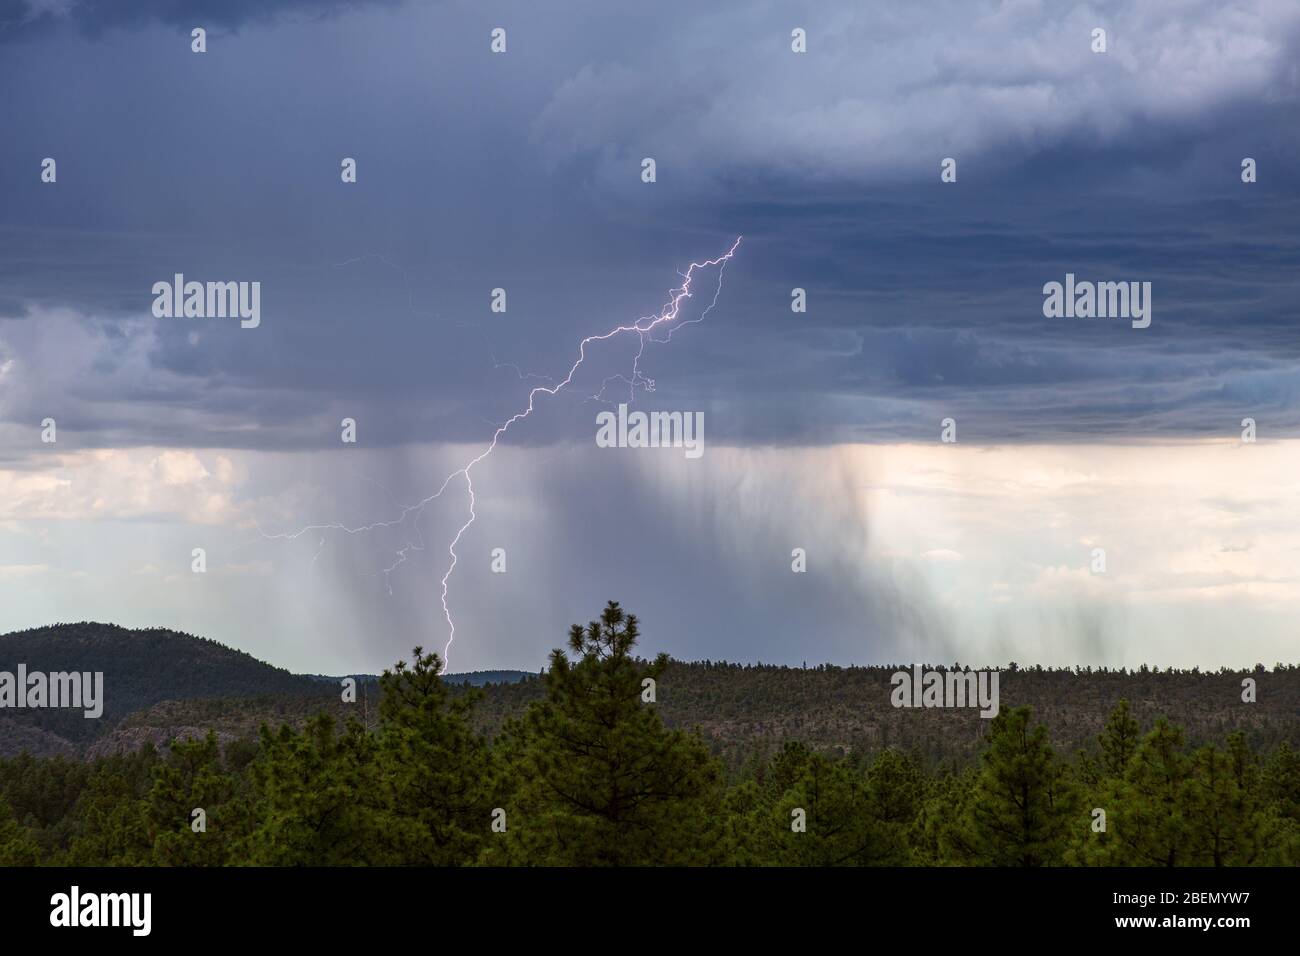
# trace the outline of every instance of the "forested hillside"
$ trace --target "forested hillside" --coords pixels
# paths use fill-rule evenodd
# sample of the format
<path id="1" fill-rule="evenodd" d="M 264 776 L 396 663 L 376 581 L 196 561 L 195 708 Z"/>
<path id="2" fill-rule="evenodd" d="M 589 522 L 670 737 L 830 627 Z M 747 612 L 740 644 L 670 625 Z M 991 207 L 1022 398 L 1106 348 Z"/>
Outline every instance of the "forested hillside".
<path id="1" fill-rule="evenodd" d="M 797 668 L 705 662 L 670 662 L 659 683 L 658 707 L 668 727 L 696 728 L 731 768 L 772 753 L 790 739 L 833 755 L 866 754 L 889 748 L 907 751 L 928 765 L 965 764 L 974 759 L 989 722 L 972 709 L 899 710 L 890 705 L 890 675 L 911 666 Z M 1222 739 L 1239 730 L 1254 747 L 1267 749 L 1283 741 L 1300 742 L 1300 667 L 1282 665 L 1248 672 L 1157 671 L 1144 667 L 1134 671 L 1021 668 L 1013 664 L 1000 674 L 1001 707 L 1029 706 L 1049 730 L 1056 745 L 1066 753 L 1091 744 L 1119 699 L 1129 699 L 1136 718 L 1148 725 L 1161 715 L 1182 726 L 1192 744 Z M 544 681 L 539 678 L 491 688 L 476 713 L 476 725 L 489 736 L 545 693 Z M 1242 680 L 1248 676 L 1257 681 L 1259 698 L 1252 705 L 1241 702 Z"/>
<path id="2" fill-rule="evenodd" d="M 890 708 L 888 668 L 799 670 L 646 660 L 637 656 L 638 622 L 612 602 L 597 621 L 574 627 L 542 677 L 480 690 L 443 681 L 437 656 L 417 649 L 354 701 L 296 695 L 163 703 L 127 718 L 84 759 L 24 755 L 0 761 L 0 864 L 139 865 L 1064 865 L 1207 866 L 1300 864 L 1300 756 L 1295 745 L 1295 667 L 1254 671 L 1259 703 L 1243 702 L 1239 674 L 1007 672 L 999 716 L 987 721 L 971 711 Z M 164 726 L 185 727 L 184 738 L 159 747 L 151 734 Z M 1192 732 L 1160 713 L 1191 717 Z M 1038 721 L 1038 705 L 1062 731 Z M 252 735 L 257 716 L 272 718 Z"/>
<path id="3" fill-rule="evenodd" d="M 19 753 L 26 741 L 43 741 L 48 752 L 72 752 L 113 728 L 124 716 L 163 700 L 226 696 L 319 694 L 320 687 L 310 679 L 272 666 L 212 640 L 164 629 L 127 629 L 108 624 L 82 622 L 15 632 L 0 636 L 0 671 L 14 672 L 21 662 L 30 670 L 100 672 L 104 674 L 104 710 L 101 718 L 85 719 L 81 711 L 62 709 L 0 710 L 0 756 Z"/>
<path id="4" fill-rule="evenodd" d="M 302 726 L 314 714 L 326 710 L 342 720 L 352 715 L 372 729 L 377 723 L 380 687 L 374 678 L 359 679 L 356 704 L 343 704 L 337 678 L 296 676 L 213 641 L 165 630 L 129 630 L 101 624 L 77 624 L 0 636 L 0 671 L 21 662 L 47 670 L 104 670 L 107 690 L 104 717 L 91 721 L 71 711 L 0 711 L 0 756 L 21 753 L 96 757 L 214 731 L 219 741 L 255 738 L 261 724 Z M 925 766 L 964 765 L 974 760 L 988 723 L 971 709 L 905 710 L 889 706 L 890 675 L 911 665 L 800 668 L 708 662 L 669 662 L 659 680 L 656 707 L 669 728 L 697 730 L 731 775 L 752 760 L 762 761 L 791 739 L 832 756 L 868 755 L 887 748 L 910 753 Z M 1029 706 L 1064 753 L 1090 746 L 1119 699 L 1129 699 L 1135 718 L 1147 725 L 1162 715 L 1183 728 L 1191 744 L 1220 740 L 1239 730 L 1254 749 L 1267 750 L 1284 741 L 1300 744 L 1300 667 L 1284 665 L 1241 672 L 1022 668 L 1012 663 L 999 674 L 1002 707 Z M 461 695 L 474 685 L 485 691 L 470 718 L 475 730 L 491 738 L 546 693 L 543 677 L 515 670 L 447 675 L 450 694 Z M 1241 681 L 1249 675 L 1259 684 L 1256 703 L 1241 702 Z"/>

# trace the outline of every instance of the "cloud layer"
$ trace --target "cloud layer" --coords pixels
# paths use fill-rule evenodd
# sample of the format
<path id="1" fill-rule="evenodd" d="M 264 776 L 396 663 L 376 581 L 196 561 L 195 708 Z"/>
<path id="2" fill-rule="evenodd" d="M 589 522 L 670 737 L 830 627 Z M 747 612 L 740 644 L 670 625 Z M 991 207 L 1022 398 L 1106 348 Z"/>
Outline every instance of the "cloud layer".
<path id="1" fill-rule="evenodd" d="M 645 615 L 657 646 L 687 656 L 859 661 L 917 657 L 1064 662 L 1251 663 L 1285 655 L 1283 623 L 1294 610 L 1293 467 L 1300 412 L 1295 303 L 1300 292 L 1300 13 L 1292 2 L 889 5 L 670 2 L 623 13 L 591 0 L 553 6 L 333 2 L 132 4 L 0 1 L 0 88 L 7 106 L 0 166 L 0 580 L 22 583 L 5 627 L 85 616 L 200 630 L 301 670 L 376 668 L 444 627 L 434 592 L 463 500 L 376 535 L 262 536 L 315 523 L 369 524 L 426 495 L 526 402 L 529 387 L 565 374 L 581 338 L 656 311 L 686 265 L 746 239 L 705 322 L 719 275 L 707 274 L 671 344 L 647 346 L 639 369 L 656 383 L 642 407 L 704 411 L 710 448 L 699 466 L 596 451 L 591 396 L 632 368 L 637 341 L 602 342 L 565 396 L 545 400 L 482 474 L 482 509 L 455 592 L 468 638 L 457 666 L 536 665 L 564 628 L 614 595 Z M 1065 277 L 1152 282 L 1153 324 L 1044 318 L 1041 288 Z M 151 286 L 173 277 L 261 282 L 263 324 L 151 316 Z M 484 555 L 509 541 L 510 574 L 492 577 Z M 789 552 L 809 541 L 809 575 L 791 574 Z M 213 555 L 208 577 L 187 571 L 194 546 Z M 1242 418 L 1256 418 L 1262 444 L 1241 449 Z M 527 606 L 550 630 L 521 632 L 516 609 Z M 1111 555 L 1106 577 L 1087 569 L 1092 546 Z M 189 29 L 210 29 L 208 53 L 190 52 Z M 938 445 L 943 419 L 956 419 L 959 446 Z M 358 422 L 358 446 L 340 445 L 343 418 Z M 508 53 L 489 52 L 494 26 L 508 29 Z M 1219 641 L 1234 628 L 1253 637 L 1228 653 Z M 942 158 L 958 160 L 957 183 L 939 182 Z M 358 182 L 340 182 L 342 158 L 357 160 Z M 1241 182 L 1242 158 L 1257 160 L 1258 183 Z M 793 28 L 807 30 L 808 53 L 790 51 Z M 57 159 L 57 183 L 40 181 L 43 158 Z M 656 158 L 658 181 L 641 182 L 642 158 Z M 40 441 L 44 419 L 57 420 L 58 444 Z M 1095 27 L 1107 30 L 1108 52 L 1090 52 Z M 493 289 L 508 291 L 507 312 L 490 311 Z M 807 312 L 791 312 L 792 289 L 806 291 Z"/>

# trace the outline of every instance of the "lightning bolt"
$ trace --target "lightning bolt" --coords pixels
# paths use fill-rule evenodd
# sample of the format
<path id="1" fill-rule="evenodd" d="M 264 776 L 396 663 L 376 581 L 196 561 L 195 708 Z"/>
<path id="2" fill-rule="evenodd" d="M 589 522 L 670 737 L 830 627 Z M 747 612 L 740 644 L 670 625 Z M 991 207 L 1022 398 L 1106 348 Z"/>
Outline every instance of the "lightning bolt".
<path id="1" fill-rule="evenodd" d="M 356 527 L 341 524 L 311 525 L 289 533 L 267 534 L 258 526 L 259 533 L 266 539 L 294 540 L 305 534 L 321 532 L 322 536 L 316 557 L 324 546 L 324 532 L 337 531 L 352 535 L 403 525 L 411 515 L 417 522 L 425 507 L 441 496 L 454 481 L 463 477 L 468 497 L 468 518 L 458 529 L 448 546 L 449 562 L 440 582 L 440 601 L 448 629 L 448 636 L 442 657 L 444 672 L 448 664 L 450 651 L 456 637 L 455 623 L 449 605 L 449 583 L 459 561 L 457 546 L 477 517 L 472 471 L 491 455 L 510 428 L 532 414 L 540 397 L 554 396 L 569 386 L 586 359 L 588 346 L 624 335 L 636 334 L 639 339 L 639 347 L 633 362 L 630 377 L 619 375 L 606 378 L 599 392 L 588 400 L 603 400 L 604 392 L 612 381 L 623 381 L 634 398 L 638 384 L 646 391 L 654 391 L 654 381 L 643 374 L 640 367 L 647 343 L 668 343 L 677 327 L 701 322 L 715 306 L 721 293 L 725 265 L 734 257 L 743 237 L 738 236 L 726 253 L 716 258 L 690 264 L 686 270 L 678 273 L 683 282 L 670 291 L 668 299 L 659 312 L 584 338 L 578 344 L 577 357 L 563 379 L 531 388 L 524 408 L 497 426 L 487 447 L 462 467 L 448 475 L 437 491 L 416 503 L 402 508 L 397 518 Z M 677 323 L 683 301 L 692 297 L 692 285 L 698 271 L 718 267 L 718 282 L 711 303 L 694 319 Z M 419 543 L 409 542 L 396 552 L 397 560 L 382 572 L 386 581 L 391 573 L 404 563 L 409 552 L 423 550 L 423 539 L 415 527 Z M 516 366 L 495 366 L 513 368 L 521 379 L 546 377 L 523 374 Z M 656 329 L 663 334 L 663 338 L 655 338 Z"/>

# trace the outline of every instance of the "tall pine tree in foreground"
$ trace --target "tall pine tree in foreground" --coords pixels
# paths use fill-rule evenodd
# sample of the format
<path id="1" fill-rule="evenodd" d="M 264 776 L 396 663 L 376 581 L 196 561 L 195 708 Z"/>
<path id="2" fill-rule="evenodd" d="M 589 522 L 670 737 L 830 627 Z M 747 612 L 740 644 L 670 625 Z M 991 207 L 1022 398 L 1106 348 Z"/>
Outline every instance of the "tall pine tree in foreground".
<path id="1" fill-rule="evenodd" d="M 968 840 L 979 858 L 970 862 L 996 866 L 1039 866 L 1060 864 L 1065 846 L 1073 796 L 1062 767 L 1048 743 L 1046 727 L 1041 724 L 1031 728 L 1029 707 L 1020 707 L 1001 713 L 992 720 L 987 748 L 981 755 L 982 765 L 967 811 Z"/>
<path id="2" fill-rule="evenodd" d="M 1116 834 L 1115 855 L 1105 862 L 1115 865 L 1170 867 L 1188 865 L 1192 856 L 1188 815 L 1192 796 L 1191 788 L 1192 762 L 1185 752 L 1183 731 L 1161 716 L 1134 753 L 1118 791 L 1118 802 L 1110 816 L 1110 823 Z"/>
<path id="3" fill-rule="evenodd" d="M 569 655 L 554 650 L 545 679 L 547 696 L 508 728 L 497 748 L 505 779 L 514 783 L 503 798 L 506 832 L 491 834 L 483 862 L 581 866 L 719 863 L 722 853 L 722 788 L 719 769 L 698 736 L 666 728 L 648 695 L 648 680 L 657 681 L 668 662 L 665 655 L 650 663 L 632 656 L 638 635 L 637 619 L 610 601 L 599 620 L 570 629 Z"/>
<path id="4" fill-rule="evenodd" d="M 1187 816 L 1190 848 L 1194 865 L 1222 867 L 1252 864 L 1264 853 L 1267 822 L 1259 797 L 1257 761 L 1249 749 L 1242 734 L 1236 732 L 1228 737 L 1226 750 L 1210 744 L 1197 750 L 1193 757 L 1193 772 L 1189 787 Z"/>
<path id="5" fill-rule="evenodd" d="M 481 693 L 477 691 L 454 698 L 439 675 L 443 664 L 437 654 L 425 654 L 416 646 L 411 667 L 402 661 L 380 678 L 381 691 L 378 774 L 372 785 L 379 789 L 385 818 L 384 835 L 391 862 L 419 865 L 455 865 L 475 859 L 489 830 L 490 805 L 487 788 L 487 753 L 485 743 L 470 727 L 467 716 Z"/>
<path id="6" fill-rule="evenodd" d="M 1086 819 L 1080 820 L 1071 828 L 1069 849 L 1066 862 L 1072 865 L 1120 865 L 1129 855 L 1114 829 L 1117 814 L 1123 816 L 1121 805 L 1125 799 L 1126 775 L 1142 741 L 1141 728 L 1133 716 L 1128 699 L 1121 699 L 1110 713 L 1098 741 L 1101 757 L 1095 761 L 1090 754 L 1081 752 L 1078 757 L 1078 772 L 1086 797 L 1080 804 L 1080 812 L 1086 814 Z"/>

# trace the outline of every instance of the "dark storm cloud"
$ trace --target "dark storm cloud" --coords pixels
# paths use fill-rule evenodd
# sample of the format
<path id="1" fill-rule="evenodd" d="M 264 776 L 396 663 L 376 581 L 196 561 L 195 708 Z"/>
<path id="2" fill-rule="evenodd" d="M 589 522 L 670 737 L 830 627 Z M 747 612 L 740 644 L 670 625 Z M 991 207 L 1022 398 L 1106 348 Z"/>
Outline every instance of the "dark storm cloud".
<path id="1" fill-rule="evenodd" d="M 367 443 L 482 439 L 523 402 L 529 384 L 567 371 L 579 338 L 655 310 L 687 261 L 719 255 L 739 233 L 746 237 L 712 315 L 644 356 L 658 387 L 649 404 L 709 411 L 713 440 L 748 443 L 933 438 L 940 417 L 959 417 L 967 441 L 1222 433 L 1247 413 L 1266 417 L 1273 435 L 1298 430 L 1295 309 L 1300 261 L 1294 14 L 1266 2 L 1209 48 L 1174 8 L 1152 7 L 1147 21 L 1125 25 L 1129 7 L 1107 7 L 1118 46 L 1110 61 L 1077 52 L 1079 22 L 953 6 L 928 28 L 821 20 L 818 7 L 794 8 L 816 42 L 801 67 L 790 57 L 785 20 L 723 7 L 713 13 L 630 19 L 579 4 L 564 15 L 511 4 L 494 13 L 512 32 L 507 56 L 487 52 L 488 20 L 472 10 L 357 4 L 146 4 L 9 7 L 42 29 L 10 31 L 0 82 L 17 95 L 0 152 L 0 296 L 6 421 L 28 422 L 58 409 L 83 445 L 150 443 L 279 448 L 333 445 L 341 416 L 362 419 Z M 265 320 L 255 331 L 212 320 L 152 319 L 150 286 L 179 272 L 192 279 L 260 280 Z M 1154 324 L 1043 318 L 1041 286 L 1069 272 L 1083 279 L 1152 281 Z M 555 399 L 511 440 L 537 443 L 589 433 L 601 379 L 628 369 L 634 345 L 617 341 L 596 349 L 570 395 Z M 198 16 L 247 28 L 199 57 L 171 29 Z M 935 64 L 860 55 L 888 40 Z M 938 183 L 938 158 L 960 156 L 959 184 Z M 660 182 L 639 182 L 641 156 L 658 157 Z M 358 158 L 359 183 L 339 183 L 340 157 Z M 1260 161 L 1260 183 L 1239 182 L 1243 155 Z M 39 183 L 38 162 L 58 158 L 58 185 Z M 489 290 L 508 288 L 509 312 L 488 312 Z M 790 312 L 790 288 L 808 289 L 808 314 Z M 1198 30 L 1228 30 L 1208 9 Z"/>
<path id="2" fill-rule="evenodd" d="M 97 35 L 114 28 L 130 29 L 155 22 L 188 29 L 195 27 L 235 29 L 247 23 L 263 22 L 294 15 L 306 19 L 332 16 L 346 10 L 369 6 L 396 6 L 405 0 L 0 0 L 0 43 L 20 41 L 32 34 L 73 26 L 87 35 Z"/>

